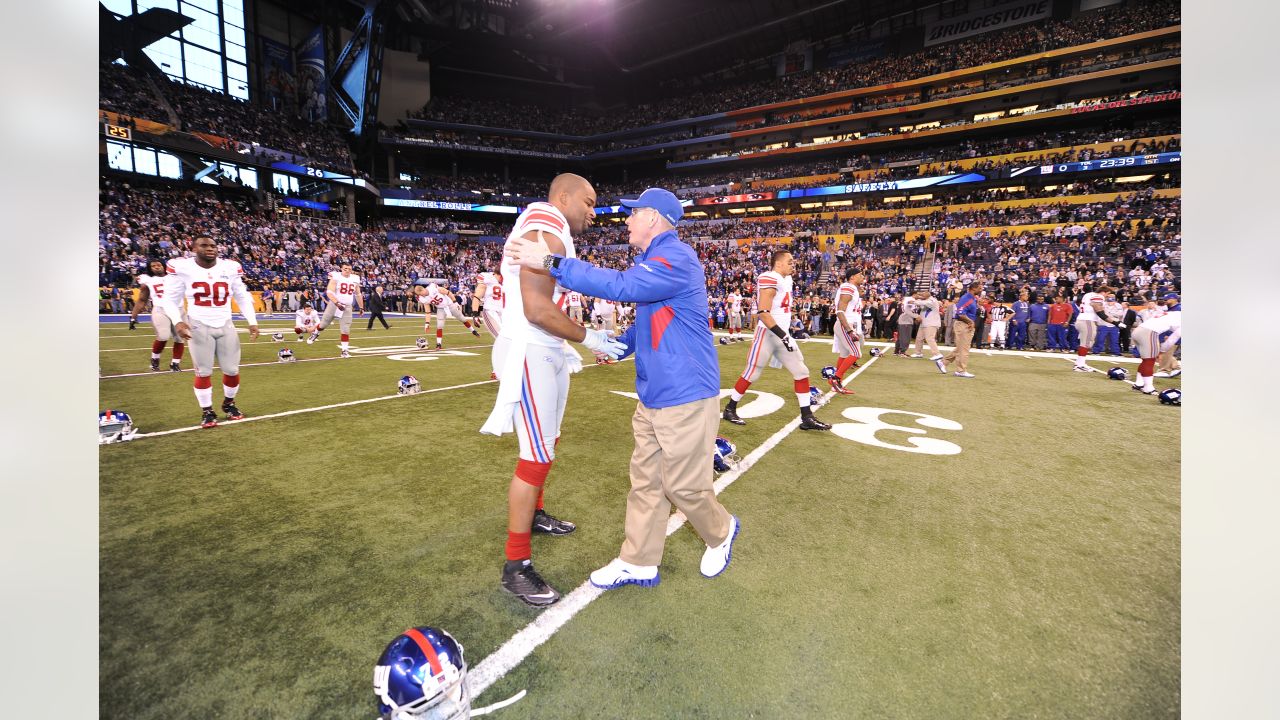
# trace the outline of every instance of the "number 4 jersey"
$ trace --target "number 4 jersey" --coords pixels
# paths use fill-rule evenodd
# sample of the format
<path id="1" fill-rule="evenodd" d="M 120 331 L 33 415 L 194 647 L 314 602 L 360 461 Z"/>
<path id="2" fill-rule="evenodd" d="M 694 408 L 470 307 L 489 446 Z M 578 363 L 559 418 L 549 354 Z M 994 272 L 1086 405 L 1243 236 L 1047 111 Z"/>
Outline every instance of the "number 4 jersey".
<path id="1" fill-rule="evenodd" d="M 757 283 L 758 290 L 757 299 L 759 298 L 759 292 L 768 289 L 772 289 L 776 291 L 773 297 L 771 306 L 763 309 L 768 311 L 772 316 L 776 324 L 782 327 L 784 331 L 789 330 L 792 312 L 792 280 L 790 276 L 783 277 L 780 273 L 771 270 L 761 274 L 758 278 Z"/>
<path id="2" fill-rule="evenodd" d="M 162 302 L 169 317 L 175 321 L 184 316 L 178 304 L 180 298 L 185 298 L 187 307 L 185 318 L 213 327 L 222 327 L 232 319 L 231 300 L 234 298 L 240 310 L 250 325 L 256 325 L 257 321 L 253 306 L 253 300 L 243 281 L 244 272 L 239 262 L 218 258 L 212 268 L 200 267 L 194 258 L 175 258 L 168 261 Z"/>

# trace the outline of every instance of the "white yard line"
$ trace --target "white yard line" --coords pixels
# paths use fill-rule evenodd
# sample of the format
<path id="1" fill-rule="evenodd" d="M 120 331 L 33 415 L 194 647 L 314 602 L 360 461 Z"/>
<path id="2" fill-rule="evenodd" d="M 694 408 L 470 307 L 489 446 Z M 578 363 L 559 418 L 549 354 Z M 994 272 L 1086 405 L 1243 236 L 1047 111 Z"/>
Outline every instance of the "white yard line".
<path id="1" fill-rule="evenodd" d="M 540 645 L 545 642 L 579 612 L 607 591 L 595 587 L 587 580 L 537 617 L 491 654 L 474 666 L 468 674 L 469 684 L 473 697 L 477 697 L 517 666 Z M 715 493 L 719 494 L 799 427 L 800 417 L 795 417 L 739 462 L 738 466 L 723 475 L 714 482 Z M 670 516 L 665 535 L 670 536 L 685 523 L 685 516 L 678 511 Z M 871 366 L 878 358 L 871 358 L 866 364 L 859 367 L 846 381 L 851 380 Z M 828 391 L 823 400 L 828 399 L 835 394 Z"/>
<path id="2" fill-rule="evenodd" d="M 338 356 L 327 356 L 315 358 L 298 359 L 294 362 L 307 362 L 345 360 L 352 360 L 362 358 L 378 358 L 396 354 L 421 354 L 429 356 L 434 354 L 436 350 L 421 350 L 414 346 L 406 346 L 392 350 L 374 351 L 355 353 L 349 358 L 342 358 Z M 99 376 L 100 380 L 119 378 L 170 375 L 174 372 L 167 370 L 167 363 L 162 359 L 162 370 Z M 287 364 L 276 361 L 249 363 L 242 363 L 239 367 L 275 366 Z M 490 344 L 474 346 L 450 347 L 443 348 L 445 352 L 452 350 L 469 350 L 491 348 Z M 177 372 L 182 373 L 192 372 L 191 367 Z M 435 357 L 456 357 L 444 353 Z M 358 347 L 352 346 L 352 350 L 357 351 Z M 286 343 L 282 347 L 289 347 Z"/>
<path id="3" fill-rule="evenodd" d="M 401 397 L 414 397 L 409 395 L 395 394 L 322 406 L 300 409 L 250 417 L 237 421 L 221 421 L 218 427 L 230 427 L 253 421 L 289 416 L 394 399 Z M 418 394 L 427 394 L 497 383 L 496 379 L 473 382 L 445 387 L 422 390 Z M 135 440 L 139 439 L 200 430 L 201 426 L 197 425 L 168 430 L 136 434 Z M 601 366 L 584 362 L 584 369 Z M 630 357 L 620 362 L 630 361 L 634 357 Z M 147 373 L 163 375 L 165 373 Z"/>

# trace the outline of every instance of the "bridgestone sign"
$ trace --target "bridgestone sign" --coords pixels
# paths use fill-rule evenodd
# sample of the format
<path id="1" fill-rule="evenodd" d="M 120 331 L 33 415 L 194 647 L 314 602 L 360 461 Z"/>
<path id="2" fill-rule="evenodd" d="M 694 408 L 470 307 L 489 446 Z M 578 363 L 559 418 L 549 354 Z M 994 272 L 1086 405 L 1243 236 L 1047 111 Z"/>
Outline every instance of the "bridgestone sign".
<path id="1" fill-rule="evenodd" d="M 1049 0 L 1038 0 L 1034 2 L 1027 2 L 986 9 L 956 18 L 949 18 L 926 26 L 924 46 L 929 46 L 978 35 L 1048 18 L 1051 14 L 1052 4 Z"/>

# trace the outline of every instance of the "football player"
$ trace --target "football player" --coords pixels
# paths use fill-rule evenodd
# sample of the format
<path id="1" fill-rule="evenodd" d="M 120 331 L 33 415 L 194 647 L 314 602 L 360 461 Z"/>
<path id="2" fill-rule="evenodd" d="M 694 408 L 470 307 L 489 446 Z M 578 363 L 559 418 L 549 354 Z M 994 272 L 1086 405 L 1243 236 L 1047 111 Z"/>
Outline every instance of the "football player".
<path id="1" fill-rule="evenodd" d="M 1162 315 L 1149 318 L 1133 331 L 1131 340 L 1140 357 L 1137 381 L 1132 384 L 1134 389 L 1149 395 L 1157 394 L 1153 384 L 1154 371 L 1157 360 L 1165 353 L 1170 353 L 1181 337 L 1181 306 L 1177 294 L 1165 295 L 1166 312 Z"/>
<path id="2" fill-rule="evenodd" d="M 349 333 L 353 314 L 351 310 L 353 305 L 358 308 L 358 313 L 363 313 L 363 300 L 360 290 L 361 278 L 354 273 L 351 263 L 343 262 L 340 271 L 331 272 L 325 293 L 329 302 L 322 317 L 314 331 L 310 336 L 310 343 L 319 338 L 320 333 L 330 325 L 335 316 L 339 317 L 340 331 L 340 357 L 349 358 Z"/>
<path id="3" fill-rule="evenodd" d="M 836 323 L 834 330 L 833 352 L 837 353 L 839 357 L 834 376 L 828 379 L 830 386 L 835 392 L 843 394 L 852 394 L 851 390 L 846 389 L 843 385 L 843 376 L 856 365 L 861 356 L 862 326 L 862 310 L 863 304 L 860 294 L 860 287 L 866 280 L 865 270 L 858 266 L 848 266 L 845 271 L 845 281 L 838 287 L 834 302 Z"/>
<path id="4" fill-rule="evenodd" d="M 478 275 L 477 284 L 471 298 L 471 308 L 473 316 L 478 316 L 480 321 L 495 340 L 500 335 L 502 307 L 502 279 L 500 275 L 490 272 L 483 272 Z"/>
<path id="5" fill-rule="evenodd" d="M 228 420 L 238 420 L 244 417 L 234 401 L 239 389 L 240 342 L 233 321 L 230 301 L 234 299 L 248 324 L 250 339 L 257 339 L 259 331 L 253 300 L 243 281 L 244 272 L 239 262 L 218 257 L 218 245 L 210 236 L 198 236 L 193 243 L 194 257 L 171 259 L 166 267 L 166 279 L 161 301 L 168 317 L 181 319 L 173 328 L 179 337 L 190 340 L 195 368 L 194 391 L 203 413 L 201 427 L 206 428 L 217 426 L 217 417 L 212 408 L 212 371 L 215 358 L 222 373 L 224 400 L 221 407 Z M 179 298 L 185 298 L 188 312 L 184 316 L 178 305 Z"/>
<path id="6" fill-rule="evenodd" d="M 471 334 L 478 337 L 479 333 L 472 324 L 463 314 L 454 294 L 448 288 L 443 288 L 432 282 L 428 287 L 416 286 L 414 291 L 423 305 L 428 308 L 434 309 L 436 329 L 436 340 L 435 349 L 440 351 L 443 347 L 443 328 L 447 317 L 451 316 L 462 322 Z M 431 319 L 429 310 L 424 325 L 424 335 L 429 333 Z"/>
<path id="7" fill-rule="evenodd" d="M 1074 326 L 1078 336 L 1077 355 L 1073 370 L 1079 372 L 1089 372 L 1090 368 L 1086 365 L 1086 358 L 1092 347 L 1097 337 L 1097 331 L 1100 324 L 1111 324 L 1106 315 L 1105 311 L 1106 293 L 1113 291 L 1108 287 L 1102 286 L 1094 292 L 1085 293 L 1081 301 L 1077 318 Z"/>
<path id="8" fill-rule="evenodd" d="M 616 358 L 626 346 L 611 340 L 603 331 L 582 328 L 562 311 L 565 289 L 559 286 L 547 270 L 523 269 L 503 255 L 502 290 L 506 305 L 501 330 L 492 352 L 493 369 L 500 381 L 495 407 L 480 432 L 498 436 L 514 430 L 519 440 L 519 458 L 508 488 L 508 526 L 501 586 L 530 606 L 545 607 L 557 602 L 562 595 L 542 579 L 531 563 L 531 533 L 535 532 L 563 535 L 573 532 L 576 526 L 547 514 L 543 505 L 543 487 L 553 464 L 572 373 L 581 370 L 581 355 L 564 341 L 573 337 L 593 351 L 610 353 Z M 594 215 L 596 192 L 587 179 L 573 174 L 560 174 L 551 183 L 548 202 L 533 202 L 519 215 L 508 239 L 519 237 L 533 240 L 541 236 L 555 255 L 575 257 L 573 235 L 580 235 L 589 225 Z"/>
<path id="9" fill-rule="evenodd" d="M 728 305 L 728 310 L 727 325 L 729 332 L 730 341 L 737 341 L 742 330 L 742 323 L 743 299 L 741 294 L 735 289 L 726 296 L 726 301 Z"/>
<path id="10" fill-rule="evenodd" d="M 318 332 L 317 328 L 320 318 L 309 301 L 305 301 L 295 314 L 295 332 L 297 341 L 302 341 L 305 333 L 309 345 L 314 341 L 314 337 Z"/>
<path id="11" fill-rule="evenodd" d="M 808 369 L 804 363 L 802 354 L 786 330 L 790 325 L 792 305 L 792 273 L 794 269 L 794 259 L 790 250 L 779 250 L 772 253 L 770 270 L 760 275 L 757 281 L 758 307 L 757 322 L 746 368 L 736 383 L 722 417 L 729 422 L 740 425 L 747 424 L 736 413 L 737 404 L 754 381 L 758 379 L 766 363 L 776 367 L 784 367 L 793 375 L 795 392 L 801 411 L 800 428 L 804 430 L 829 430 L 831 426 L 818 420 L 812 413 Z"/>
<path id="12" fill-rule="evenodd" d="M 579 324 L 585 326 L 583 322 L 583 296 L 577 292 L 571 291 L 566 294 L 566 300 L 570 319 Z"/>
<path id="13" fill-rule="evenodd" d="M 150 360 L 150 370 L 159 371 L 160 358 L 166 344 L 174 335 L 173 322 L 164 310 L 162 302 L 165 280 L 165 264 L 156 258 L 148 262 L 148 272 L 138 276 L 137 281 L 140 287 L 139 296 L 133 307 L 129 329 L 134 329 L 139 314 L 144 305 L 150 300 L 152 304 L 150 319 L 155 331 Z M 180 339 L 175 337 L 169 371 L 180 371 L 180 361 L 184 355 L 185 345 Z"/>

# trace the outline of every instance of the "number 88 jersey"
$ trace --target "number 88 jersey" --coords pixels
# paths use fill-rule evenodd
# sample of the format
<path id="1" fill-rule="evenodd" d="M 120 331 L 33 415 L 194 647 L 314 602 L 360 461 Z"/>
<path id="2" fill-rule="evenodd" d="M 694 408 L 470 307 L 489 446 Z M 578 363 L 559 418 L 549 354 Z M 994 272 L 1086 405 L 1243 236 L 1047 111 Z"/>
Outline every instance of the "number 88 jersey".
<path id="1" fill-rule="evenodd" d="M 231 299 L 235 298 L 250 324 L 257 324 L 249 294 L 243 282 L 244 271 L 237 261 L 219 258 L 211 269 L 199 266 L 194 258 L 175 258 L 167 263 L 163 300 L 171 312 L 181 312 L 181 308 L 177 306 L 178 298 L 186 298 L 186 318 L 213 327 L 222 327 L 232 319 Z M 170 315 L 175 321 L 184 315 Z"/>

